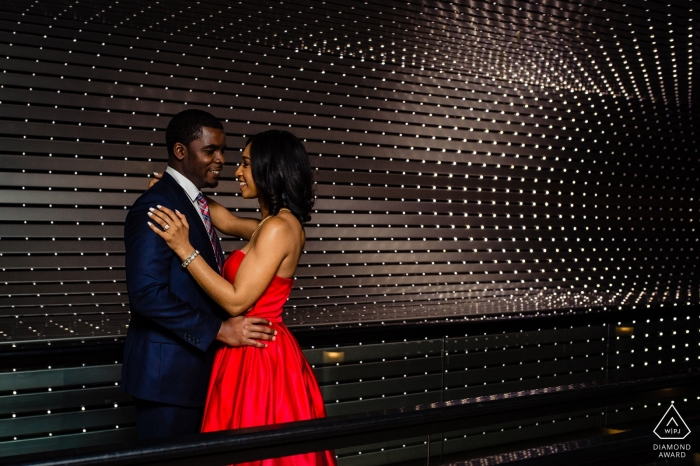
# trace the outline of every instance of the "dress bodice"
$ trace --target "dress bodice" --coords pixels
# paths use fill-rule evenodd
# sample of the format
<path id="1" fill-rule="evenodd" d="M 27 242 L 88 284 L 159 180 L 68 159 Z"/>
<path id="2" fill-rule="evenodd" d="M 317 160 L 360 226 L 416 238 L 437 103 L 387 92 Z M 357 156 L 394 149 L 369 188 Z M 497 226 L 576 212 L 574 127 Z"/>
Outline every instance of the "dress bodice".
<path id="1" fill-rule="evenodd" d="M 275 275 L 270 283 L 259 299 L 255 302 L 251 309 L 244 314 L 248 317 L 259 317 L 264 318 L 272 322 L 282 322 L 282 315 L 283 307 L 289 296 L 293 287 L 294 282 L 293 278 L 286 278 Z M 235 250 L 225 262 L 222 271 L 222 276 L 232 284 L 236 275 L 245 254 L 242 250 Z"/>

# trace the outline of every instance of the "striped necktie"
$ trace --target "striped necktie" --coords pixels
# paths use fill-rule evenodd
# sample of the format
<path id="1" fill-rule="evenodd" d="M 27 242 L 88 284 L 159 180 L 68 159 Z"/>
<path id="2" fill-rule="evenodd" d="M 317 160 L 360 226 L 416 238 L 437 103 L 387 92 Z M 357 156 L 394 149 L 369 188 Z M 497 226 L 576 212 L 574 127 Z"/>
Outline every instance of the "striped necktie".
<path id="1" fill-rule="evenodd" d="M 194 201 L 196 201 L 200 212 L 203 218 L 205 227 L 209 237 L 211 245 L 215 254 L 219 273 L 221 273 L 223 265 L 223 255 L 220 243 L 217 237 L 211 221 L 211 218 L 208 204 L 202 193 L 200 192 Z"/>

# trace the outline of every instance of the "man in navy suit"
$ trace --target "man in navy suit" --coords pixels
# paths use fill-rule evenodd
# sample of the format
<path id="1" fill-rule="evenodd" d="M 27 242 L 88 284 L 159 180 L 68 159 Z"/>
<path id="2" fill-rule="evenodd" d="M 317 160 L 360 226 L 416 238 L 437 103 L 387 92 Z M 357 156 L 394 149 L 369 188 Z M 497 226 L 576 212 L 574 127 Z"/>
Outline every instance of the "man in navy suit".
<path id="1" fill-rule="evenodd" d="M 198 286 L 166 243 L 149 229 L 149 208 L 162 205 L 183 213 L 191 226 L 189 234 L 191 243 L 214 270 L 219 270 L 223 261 L 221 246 L 209 219 L 208 207 L 199 190 L 205 187 L 216 187 L 223 166 L 226 137 L 221 122 L 209 113 L 199 110 L 187 110 L 174 116 L 166 129 L 166 140 L 169 156 L 168 166 L 161 180 L 150 188 L 134 203 L 125 221 L 126 275 L 131 313 L 123 360 L 122 389 L 134 397 L 138 439 L 150 439 L 199 432 L 204 404 L 217 340 L 232 346 L 249 345 L 264 348 L 263 340 L 271 340 L 274 332 L 266 319 L 238 317 L 232 319 Z"/>

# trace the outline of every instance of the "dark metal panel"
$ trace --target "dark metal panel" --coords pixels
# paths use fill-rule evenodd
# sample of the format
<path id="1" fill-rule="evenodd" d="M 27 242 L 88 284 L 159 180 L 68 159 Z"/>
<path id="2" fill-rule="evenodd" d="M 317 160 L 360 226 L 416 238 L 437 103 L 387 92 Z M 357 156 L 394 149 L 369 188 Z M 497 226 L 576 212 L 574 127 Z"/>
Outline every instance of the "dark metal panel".
<path id="1" fill-rule="evenodd" d="M 0 218 L 9 221 L 48 221 L 71 222 L 77 221 L 90 222 L 103 222 L 122 223 L 126 216 L 126 211 L 113 209 L 72 209 L 58 208 L 54 209 L 36 208 L 0 207 Z"/>
<path id="2" fill-rule="evenodd" d="M 11 204 L 19 204 L 20 199 L 24 203 L 29 204 L 58 205 L 75 205 L 90 206 L 101 205 L 130 206 L 137 199 L 140 194 L 131 194 L 90 192 L 89 197 L 85 192 L 51 191 L 23 190 L 21 199 L 17 197 L 17 191 L 5 190 L 0 190 L 0 203 Z M 3 225 L 3 231 L 7 226 Z M 123 230 L 120 236 L 123 237 Z"/>
<path id="3" fill-rule="evenodd" d="M 473 354 L 451 355 L 446 358 L 446 369 L 452 371 L 467 368 L 492 366 L 496 364 L 509 364 L 537 360 L 543 360 L 563 358 L 577 359 L 581 356 L 588 357 L 592 355 L 604 355 L 607 348 L 607 343 L 603 341 L 592 343 L 556 344 L 552 345 L 547 344 L 533 348 L 515 348 L 511 350 L 500 350 L 485 352 L 480 351 Z"/>
<path id="4" fill-rule="evenodd" d="M 393 343 L 373 344 L 357 346 L 345 346 L 338 350 L 343 353 L 343 363 L 349 363 L 356 362 L 365 360 L 370 361 L 377 361 L 380 359 L 391 358 L 423 357 L 441 354 L 443 344 L 442 340 L 426 340 L 422 341 L 413 341 L 402 343 Z M 309 362 L 317 366 L 323 364 L 330 356 L 327 354 L 336 350 L 320 349 L 308 349 L 303 353 Z"/>
<path id="5" fill-rule="evenodd" d="M 467 350 L 515 347 L 522 345 L 532 345 L 557 342 L 570 343 L 577 341 L 595 339 L 601 341 L 607 337 L 608 328 L 604 325 L 596 325 L 598 326 L 555 329 L 542 329 L 512 334 L 476 336 L 463 338 L 450 338 L 446 340 L 446 350 L 450 353 Z"/>
<path id="6" fill-rule="evenodd" d="M 515 364 L 493 368 L 474 369 L 459 371 L 451 371 L 445 374 L 445 386 L 484 384 L 495 381 L 513 380 L 517 378 L 528 379 L 533 379 L 560 374 L 570 374 L 574 372 L 596 372 L 605 370 L 606 361 L 605 354 L 594 354 L 589 357 L 583 357 L 574 359 L 554 360 L 539 360 L 534 363 Z M 560 382 L 553 385 L 560 385 Z"/>
<path id="7" fill-rule="evenodd" d="M 144 176 L 143 179 L 108 176 L 65 175 L 53 174 L 49 175 L 14 173 L 2 173 L 0 176 L 0 185 L 7 187 L 19 186 L 26 187 L 42 187 L 50 184 L 52 189 L 68 188 L 118 190 L 118 189 L 139 190 L 145 191 L 148 183 Z"/>
<path id="8" fill-rule="evenodd" d="M 123 257 L 120 255 L 109 256 L 109 260 L 104 258 L 110 254 L 105 253 L 105 255 L 73 256 L 63 255 L 65 256 L 46 256 L 42 257 L 42 261 L 41 268 L 55 268 L 59 267 L 72 268 L 99 267 L 101 268 L 116 267 L 123 267 Z M 30 268 L 36 256 L 10 256 L 3 258 L 3 264 L 7 269 L 18 268 Z"/>
<path id="9" fill-rule="evenodd" d="M 523 441 L 559 435 L 572 432 L 598 428 L 602 420 L 602 416 L 591 414 L 589 416 L 556 422 L 549 420 L 536 426 L 531 425 L 521 429 L 509 429 L 502 432 L 497 432 L 490 430 L 481 434 L 464 435 L 461 439 L 456 438 L 445 441 L 443 448 L 443 453 L 448 454 L 467 450 L 492 447 L 506 443 Z"/>
<path id="10" fill-rule="evenodd" d="M 151 159 L 163 161 L 167 160 L 167 152 L 165 156 L 162 152 L 150 146 L 132 145 L 128 148 L 128 156 L 124 157 L 126 148 L 120 145 L 98 143 L 87 141 L 51 140 L 50 139 L 42 140 L 27 138 L 15 139 L 6 137 L 0 139 L 0 148 L 14 154 L 27 152 L 34 155 L 39 154 L 49 154 L 49 158 L 56 154 L 65 154 L 72 157 L 76 155 L 94 157 L 112 157 L 135 162 L 138 164 Z M 138 165 L 128 171 L 140 173 L 151 173 L 153 169 L 139 170 L 142 165 Z M 56 99 L 47 99 L 46 104 L 54 103 Z M 71 98 L 66 101 L 71 102 Z"/>
<path id="11" fill-rule="evenodd" d="M 608 424 L 612 426 L 623 426 L 632 423 L 637 425 L 641 422 L 645 422 L 655 426 L 668 409 L 668 405 L 664 403 L 653 403 L 643 404 L 635 403 L 607 407 L 606 414 Z M 685 413 L 697 412 L 698 408 L 698 402 L 697 397 L 689 397 L 680 401 L 674 400 L 674 404 L 678 403 L 677 408 L 680 412 Z"/>
<path id="12" fill-rule="evenodd" d="M 514 392 L 531 389 L 535 387 L 564 385 L 572 383 L 577 383 L 596 380 L 600 380 L 605 376 L 605 371 L 599 370 L 589 370 L 586 372 L 569 375 L 561 375 L 545 377 L 526 379 L 519 381 L 513 381 L 487 384 L 477 382 L 474 386 L 463 388 L 451 388 L 445 387 L 444 400 L 455 400 L 469 397 L 486 396 L 496 393 Z"/>
<path id="13" fill-rule="evenodd" d="M 21 282 L 37 283 L 42 282 L 67 282 L 82 281 L 86 282 L 91 281 L 99 282 L 104 280 L 110 281 L 114 280 L 125 281 L 125 276 L 124 271 L 119 269 L 111 270 L 88 270 L 53 270 L 52 271 L 42 270 L 3 271 L 1 280 L 7 283 L 12 282 L 18 283 Z"/>
<path id="14" fill-rule="evenodd" d="M 121 378 L 121 365 L 116 365 L 42 370 L 43 371 L 16 372 L 0 373 L 0 390 L 4 391 L 17 390 L 29 390 L 39 388 L 58 388 L 89 384 L 109 382 L 118 382 Z"/>
<path id="15" fill-rule="evenodd" d="M 116 283 L 112 282 L 103 283 L 97 282 L 86 283 L 82 284 L 74 284 L 70 283 L 66 284 L 42 285 L 42 293 L 45 295 L 71 293 L 115 293 L 120 292 L 126 294 L 127 291 L 125 282 Z M 30 284 L 24 284 L 20 285 L 9 285 L 0 287 L 0 295 L 27 295 L 36 294 L 36 285 Z"/>
<path id="16" fill-rule="evenodd" d="M 444 437 L 447 442 L 457 440 L 464 438 L 486 435 L 508 431 L 524 429 L 536 430 L 541 425 L 555 424 L 566 425 L 575 425 L 587 419 L 593 418 L 597 428 L 604 423 L 604 412 L 602 408 L 595 408 L 581 411 L 577 411 L 573 409 L 559 414 L 545 417 L 535 417 L 523 421 L 500 423 L 487 426 L 467 426 L 463 429 L 444 433 Z"/>
<path id="17" fill-rule="evenodd" d="M 334 416 L 361 412 L 365 412 L 396 408 L 404 406 L 414 406 L 420 404 L 424 404 L 442 401 L 442 392 L 438 391 L 437 392 L 421 393 L 357 401 L 350 401 L 342 403 L 327 403 L 326 408 L 328 416 Z"/>
<path id="18" fill-rule="evenodd" d="M 336 366 L 315 367 L 314 373 L 320 385 L 342 382 L 365 380 L 379 379 L 387 377 L 401 377 L 405 375 L 409 375 L 426 374 L 430 372 L 440 371 L 442 367 L 442 359 L 437 356 L 425 358 L 414 358 L 402 360 L 392 360 L 384 362 L 380 362 L 357 364 L 344 364 Z M 308 350 L 306 350 L 304 355 L 308 355 Z"/>
<path id="19" fill-rule="evenodd" d="M 27 394 L 0 397 L 0 412 L 7 414 L 29 412 L 54 409 L 58 406 L 63 407 L 102 406 L 129 402 L 131 397 L 121 392 L 118 386 L 91 388 Z"/>
<path id="20" fill-rule="evenodd" d="M 0 168 L 7 170 L 18 170 L 23 169 L 35 171 L 44 170 L 52 170 L 63 172 L 78 171 L 84 173 L 133 173 L 143 175 L 162 168 L 163 162 L 151 162 L 133 161 L 123 160 L 81 159 L 71 157 L 16 155 L 4 155 L 0 159 Z M 60 146 L 60 143 L 54 143 L 50 141 L 34 141 L 37 146 L 33 147 L 34 151 L 47 151 Z M 0 148 L 7 150 L 12 142 L 11 138 L 0 138 Z M 224 173 L 231 176 L 235 170 L 231 167 L 224 167 Z M 0 111 L 7 111 L 7 107 L 13 106 L 4 104 L 0 107 Z M 117 157 L 117 151 L 112 148 L 116 152 L 112 155 Z M 67 110 L 60 110 L 62 115 Z M 143 189 L 148 185 L 144 182 Z M 45 109 L 50 112 L 53 109 Z M 28 107 L 19 107 L 25 109 Z"/>
<path id="21" fill-rule="evenodd" d="M 424 437 L 418 438 L 410 438 L 397 442 L 385 442 L 345 449 L 336 450 L 339 461 L 343 466 L 378 466 L 404 462 L 421 458 L 425 455 L 426 447 Z"/>
<path id="22" fill-rule="evenodd" d="M 410 392 L 414 393 L 421 392 L 437 391 L 441 389 L 442 378 L 442 374 L 434 374 L 399 378 L 384 380 L 378 380 L 353 383 L 345 383 L 342 385 L 327 385 L 321 386 L 321 391 L 326 402 L 331 402 L 335 400 L 347 401 L 357 399 L 385 397 L 386 396 L 406 395 Z"/>
<path id="23" fill-rule="evenodd" d="M 76 412 L 35 416 L 30 416 L 0 420 L 0 436 L 4 437 L 15 436 L 23 436 L 48 432 L 55 433 L 62 431 L 72 431 L 110 426 L 130 424 L 134 422 L 134 414 L 133 407 L 122 408 L 102 409 Z"/>
<path id="24" fill-rule="evenodd" d="M 97 445 L 106 445 L 132 441 L 137 438 L 135 427 L 125 427 L 125 428 L 105 430 L 92 432 L 72 434 L 53 437 L 46 437 L 20 440 L 9 442 L 4 442 L 0 448 L 0 456 L 9 456 L 32 453 L 40 451 L 49 451 Z"/>

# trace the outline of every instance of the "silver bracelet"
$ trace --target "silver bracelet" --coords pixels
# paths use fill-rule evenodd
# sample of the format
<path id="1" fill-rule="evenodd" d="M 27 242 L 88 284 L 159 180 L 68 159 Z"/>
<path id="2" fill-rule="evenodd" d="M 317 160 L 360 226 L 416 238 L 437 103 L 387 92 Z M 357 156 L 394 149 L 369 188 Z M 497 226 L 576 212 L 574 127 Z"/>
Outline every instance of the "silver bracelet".
<path id="1" fill-rule="evenodd" d="M 193 253 L 182 263 L 182 267 L 185 268 L 189 267 L 188 266 L 200 253 L 199 251 L 195 249 Z"/>

